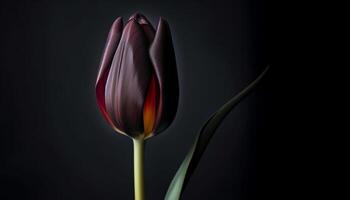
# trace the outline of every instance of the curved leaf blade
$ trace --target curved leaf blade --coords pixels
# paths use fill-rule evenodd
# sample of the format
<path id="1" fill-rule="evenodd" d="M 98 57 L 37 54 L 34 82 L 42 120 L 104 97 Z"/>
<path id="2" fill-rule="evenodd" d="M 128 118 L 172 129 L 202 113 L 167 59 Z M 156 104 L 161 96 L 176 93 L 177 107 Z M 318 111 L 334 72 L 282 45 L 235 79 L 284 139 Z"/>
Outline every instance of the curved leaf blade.
<path id="1" fill-rule="evenodd" d="M 211 116 L 206 122 L 199 132 L 194 142 L 181 165 L 175 175 L 166 193 L 165 200 L 179 200 L 183 191 L 199 162 L 201 157 L 215 132 L 224 119 L 236 105 L 244 99 L 257 85 L 265 75 L 270 67 L 268 65 L 261 74 L 253 81 L 241 91 L 226 103 L 218 110 L 214 113 Z"/>

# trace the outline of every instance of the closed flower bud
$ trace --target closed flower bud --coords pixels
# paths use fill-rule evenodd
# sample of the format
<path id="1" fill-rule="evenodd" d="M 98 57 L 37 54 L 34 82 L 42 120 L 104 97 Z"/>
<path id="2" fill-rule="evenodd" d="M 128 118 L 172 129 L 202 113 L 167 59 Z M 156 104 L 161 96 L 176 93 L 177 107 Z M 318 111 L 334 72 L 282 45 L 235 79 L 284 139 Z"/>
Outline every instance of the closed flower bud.
<path id="1" fill-rule="evenodd" d="M 159 133 L 168 127 L 173 120 L 177 111 L 179 91 L 175 57 L 169 25 L 164 19 L 160 19 L 156 31 L 152 25 L 144 16 L 136 13 L 128 20 L 124 26 L 121 18 L 116 19 L 112 26 L 106 43 L 104 52 L 101 61 L 96 83 L 96 93 L 98 106 L 107 122 L 115 131 L 133 138 L 142 138 L 146 139 Z"/>

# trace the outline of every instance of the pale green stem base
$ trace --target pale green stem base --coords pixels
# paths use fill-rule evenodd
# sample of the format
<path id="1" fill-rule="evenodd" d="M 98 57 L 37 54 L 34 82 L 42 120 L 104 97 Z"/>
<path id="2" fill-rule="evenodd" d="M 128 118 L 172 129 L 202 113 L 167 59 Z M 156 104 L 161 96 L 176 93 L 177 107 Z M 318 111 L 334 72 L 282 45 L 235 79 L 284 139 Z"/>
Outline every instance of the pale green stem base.
<path id="1" fill-rule="evenodd" d="M 135 200 L 145 200 L 144 183 L 144 139 L 142 138 L 140 139 L 133 139 L 134 155 L 134 184 Z"/>

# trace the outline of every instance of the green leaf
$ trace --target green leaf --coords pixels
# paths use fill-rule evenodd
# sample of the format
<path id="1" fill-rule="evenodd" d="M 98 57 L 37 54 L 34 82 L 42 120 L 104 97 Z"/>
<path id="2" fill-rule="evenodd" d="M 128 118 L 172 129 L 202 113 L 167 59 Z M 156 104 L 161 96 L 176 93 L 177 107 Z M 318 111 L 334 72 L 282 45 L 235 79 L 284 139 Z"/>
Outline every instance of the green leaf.
<path id="1" fill-rule="evenodd" d="M 182 163 L 174 177 L 169 187 L 164 200 L 179 200 L 183 191 L 200 160 L 200 159 L 206 148 L 210 140 L 223 120 L 238 103 L 252 91 L 264 76 L 270 67 L 268 65 L 263 72 L 252 82 L 235 96 L 231 99 L 218 110 L 208 119 L 199 132 L 193 144 Z"/>

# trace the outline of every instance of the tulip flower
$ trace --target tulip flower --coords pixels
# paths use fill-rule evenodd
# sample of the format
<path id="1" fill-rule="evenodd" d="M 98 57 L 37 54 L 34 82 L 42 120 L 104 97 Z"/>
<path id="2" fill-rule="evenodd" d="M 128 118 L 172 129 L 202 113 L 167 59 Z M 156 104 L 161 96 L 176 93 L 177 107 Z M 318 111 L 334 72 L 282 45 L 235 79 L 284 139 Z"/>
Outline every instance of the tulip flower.
<path id="1" fill-rule="evenodd" d="M 170 125 L 174 118 L 177 110 L 179 91 L 176 64 L 170 29 L 168 24 L 164 19 L 160 18 L 156 31 L 152 25 L 143 15 L 136 13 L 130 17 L 124 27 L 122 18 L 117 18 L 111 27 L 102 57 L 96 83 L 96 94 L 98 106 L 103 116 L 110 126 L 117 132 L 133 139 L 134 149 L 135 200 L 144 200 L 143 171 L 143 159 L 144 140 L 156 135 L 163 131 Z"/>

